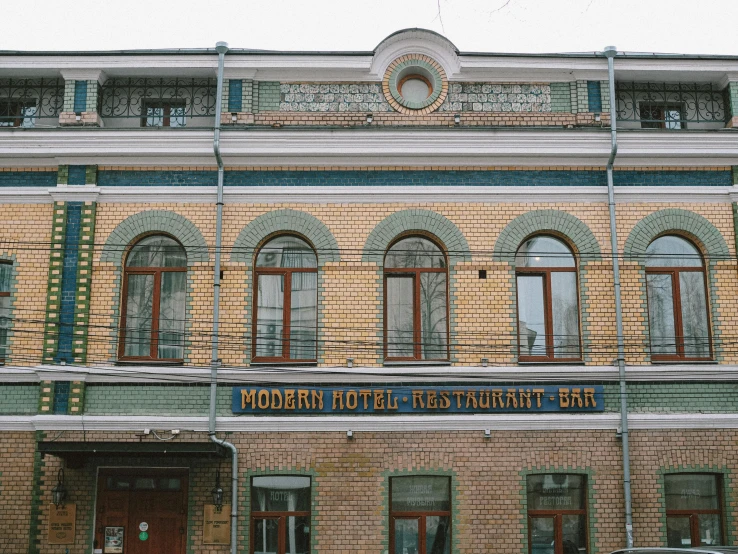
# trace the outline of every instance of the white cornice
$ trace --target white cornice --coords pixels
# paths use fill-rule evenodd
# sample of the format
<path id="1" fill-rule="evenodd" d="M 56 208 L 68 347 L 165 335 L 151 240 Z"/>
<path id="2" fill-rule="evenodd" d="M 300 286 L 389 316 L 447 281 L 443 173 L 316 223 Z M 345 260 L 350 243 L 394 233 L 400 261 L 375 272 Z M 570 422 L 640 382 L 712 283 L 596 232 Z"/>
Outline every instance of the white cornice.
<path id="1" fill-rule="evenodd" d="M 98 200 L 101 188 L 96 186 L 88 185 L 59 185 L 58 187 L 46 189 L 53 200 L 54 201 L 81 201 L 79 202 L 89 201 L 94 202 Z"/>
<path id="2" fill-rule="evenodd" d="M 568 382 L 614 382 L 618 380 L 618 369 L 613 366 L 547 365 L 543 366 L 437 366 L 326 368 L 295 367 L 269 368 L 261 367 L 223 368 L 218 371 L 218 382 L 223 385 L 241 385 L 250 383 L 311 384 L 374 383 L 378 384 L 399 383 L 451 383 Z M 0 367 L 0 382 L 77 381 L 92 383 L 210 383 L 210 368 L 143 366 L 97 366 L 93 367 L 40 365 L 28 368 Z M 694 364 L 626 366 L 626 378 L 628 382 L 706 382 L 738 382 L 738 365 L 710 364 L 700 365 Z"/>
<path id="3" fill-rule="evenodd" d="M 108 77 L 101 69 L 63 69 L 61 72 L 62 77 L 66 80 L 83 80 L 96 81 L 102 85 Z"/>
<path id="4" fill-rule="evenodd" d="M 460 431 L 479 431 L 483 441 L 483 430 L 503 431 L 611 430 L 616 433 L 621 425 L 619 413 L 565 415 L 550 413 L 546 414 L 486 414 L 363 416 L 281 416 L 253 416 L 217 417 L 216 430 L 220 432 L 344 432 L 350 429 L 355 432 Z M 179 430 L 183 433 L 208 431 L 208 417 L 135 415 L 117 416 L 82 416 L 39 415 L 35 416 L 0 416 L 0 431 L 140 431 L 144 429 Z M 669 413 L 665 414 L 630 414 L 628 418 L 630 430 L 693 429 L 738 429 L 738 414 L 697 414 Z M 361 440 L 360 436 L 355 435 L 355 440 Z"/>

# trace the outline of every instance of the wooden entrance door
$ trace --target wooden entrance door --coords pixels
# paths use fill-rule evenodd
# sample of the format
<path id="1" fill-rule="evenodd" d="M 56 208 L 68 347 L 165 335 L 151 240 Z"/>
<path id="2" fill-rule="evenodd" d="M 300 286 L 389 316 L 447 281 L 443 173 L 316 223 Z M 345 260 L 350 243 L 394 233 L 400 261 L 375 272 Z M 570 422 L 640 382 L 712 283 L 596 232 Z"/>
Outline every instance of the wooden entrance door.
<path id="1" fill-rule="evenodd" d="M 101 470 L 98 482 L 96 529 L 96 548 L 102 549 L 105 554 L 185 554 L 187 526 L 187 470 L 158 470 L 141 468 L 135 469 Z M 119 539 L 121 526 L 123 530 L 122 540 Z"/>

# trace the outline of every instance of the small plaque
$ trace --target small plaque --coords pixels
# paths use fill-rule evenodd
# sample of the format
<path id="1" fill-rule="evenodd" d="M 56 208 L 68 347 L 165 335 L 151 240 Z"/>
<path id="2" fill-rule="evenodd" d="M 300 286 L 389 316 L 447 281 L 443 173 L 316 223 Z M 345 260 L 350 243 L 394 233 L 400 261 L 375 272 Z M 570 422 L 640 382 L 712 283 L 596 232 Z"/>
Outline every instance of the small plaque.
<path id="1" fill-rule="evenodd" d="M 139 525 L 139 531 L 144 532 L 148 531 L 149 526 L 147 522 L 141 522 Z"/>
<path id="2" fill-rule="evenodd" d="M 124 534 L 124 527 L 114 527 L 105 527 L 104 540 L 104 554 L 123 554 Z"/>
<path id="3" fill-rule="evenodd" d="M 223 504 L 221 511 L 216 511 L 215 506 L 209 504 L 204 506 L 204 517 L 203 544 L 211 544 L 230 545 L 231 504 Z"/>
<path id="4" fill-rule="evenodd" d="M 52 545 L 74 544 L 76 513 L 76 504 L 67 504 L 60 507 L 50 504 L 50 512 L 48 534 L 48 543 Z"/>
<path id="5" fill-rule="evenodd" d="M 139 535 L 139 539 L 142 541 L 146 541 L 149 537 L 148 533 L 141 531 Z"/>

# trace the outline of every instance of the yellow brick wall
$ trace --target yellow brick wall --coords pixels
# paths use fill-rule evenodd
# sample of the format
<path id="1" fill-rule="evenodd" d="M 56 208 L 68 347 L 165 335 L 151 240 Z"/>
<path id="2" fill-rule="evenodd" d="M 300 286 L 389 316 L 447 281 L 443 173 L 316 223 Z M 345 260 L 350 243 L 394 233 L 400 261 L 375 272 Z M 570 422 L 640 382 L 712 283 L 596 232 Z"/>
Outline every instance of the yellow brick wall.
<path id="1" fill-rule="evenodd" d="M 514 288 L 514 276 L 508 264 L 493 261 L 492 253 L 499 234 L 513 219 L 531 210 L 550 209 L 566 211 L 587 225 L 598 242 L 604 259 L 586 263 L 588 318 L 591 347 L 590 364 L 611 364 L 616 354 L 613 284 L 611 268 L 608 209 L 605 203 L 520 203 L 516 204 L 420 203 L 410 204 L 231 204 L 224 206 L 223 261 L 224 278 L 221 289 L 221 355 L 224 365 L 243 365 L 248 358 L 251 346 L 246 339 L 252 327 L 246 316 L 254 276 L 242 264 L 229 261 L 231 249 L 242 229 L 257 217 L 270 211 L 286 208 L 307 212 L 322 221 L 334 236 L 341 253 L 341 262 L 324 265 L 321 299 L 325 366 L 345 365 L 346 357 L 353 357 L 355 365 L 378 365 L 382 357 L 381 298 L 383 281 L 377 267 L 362 261 L 362 250 L 371 231 L 386 217 L 400 210 L 418 208 L 440 213 L 456 225 L 468 242 L 473 260 L 458 264 L 455 270 L 454 326 L 451 339 L 461 343 L 454 350 L 453 360 L 459 365 L 476 364 L 485 356 L 493 364 L 512 364 L 516 355 Z M 93 276 L 89 360 L 94 363 L 112 359 L 110 328 L 119 325 L 113 316 L 120 301 L 113 293 L 116 268 L 100 261 L 100 249 L 98 245 Z M 97 211 L 96 244 L 103 245 L 111 231 L 128 216 L 149 209 L 172 210 L 193 222 L 204 236 L 213 254 L 215 206 L 208 204 L 101 204 Z M 199 366 L 209 363 L 212 310 L 212 265 L 194 264 L 191 281 L 193 301 L 188 316 L 193 344 L 188 363 Z M 647 316 L 641 275 L 633 262 L 622 262 L 624 323 L 629 363 L 645 362 L 644 348 L 647 337 Z M 735 261 L 720 262 L 714 277 L 721 316 L 720 333 L 729 334 L 734 322 L 736 280 Z M 701 204 L 687 207 L 711 221 L 724 237 L 731 254 L 735 255 L 731 206 L 724 204 Z M 635 225 L 645 216 L 657 210 L 672 207 L 686 209 L 684 204 L 618 205 L 620 251 Z M 487 269 L 487 280 L 479 279 L 478 270 Z M 736 353 L 724 358 L 735 361 Z"/>
<path id="2" fill-rule="evenodd" d="M 10 353 L 8 363 L 25 367 L 41 363 L 47 293 L 51 235 L 52 227 L 52 204 L 0 205 L 0 258 L 5 259 L 15 258 L 14 268 L 15 276 L 15 296 L 13 304 L 14 331 L 10 343 Z"/>

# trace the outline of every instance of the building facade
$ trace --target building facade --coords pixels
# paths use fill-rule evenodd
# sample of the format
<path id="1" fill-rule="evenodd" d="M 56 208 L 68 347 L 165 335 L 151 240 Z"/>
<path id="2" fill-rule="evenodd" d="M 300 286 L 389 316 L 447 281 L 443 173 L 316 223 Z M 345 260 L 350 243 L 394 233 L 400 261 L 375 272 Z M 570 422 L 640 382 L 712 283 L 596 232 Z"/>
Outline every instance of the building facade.
<path id="1" fill-rule="evenodd" d="M 738 58 L 626 54 L 615 55 L 613 89 L 604 53 L 542 55 L 465 53 L 436 33 L 417 29 L 395 32 L 372 51 L 320 53 L 229 49 L 220 81 L 215 50 L 78 53 L 0 52 L 0 493 L 0 535 L 7 553 L 344 553 L 441 554 L 483 552 L 518 554 L 603 554 L 626 545 L 630 531 L 636 546 L 718 545 L 738 543 L 738 269 L 736 255 L 738 188 Z M 617 116 L 617 151 L 613 168 L 615 253 L 608 199 L 612 112 Z M 213 152 L 216 134 L 223 161 L 222 233 L 218 224 L 218 164 Z M 616 362 L 621 337 L 625 381 Z"/>

